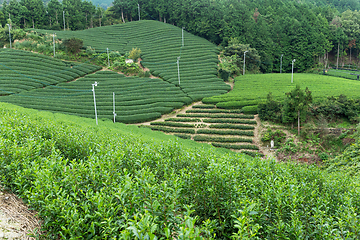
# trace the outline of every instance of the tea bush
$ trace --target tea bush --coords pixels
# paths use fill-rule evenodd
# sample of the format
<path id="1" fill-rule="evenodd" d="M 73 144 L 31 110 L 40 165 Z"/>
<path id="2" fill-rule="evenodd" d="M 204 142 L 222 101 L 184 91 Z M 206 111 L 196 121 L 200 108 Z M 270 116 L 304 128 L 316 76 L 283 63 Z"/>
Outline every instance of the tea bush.
<path id="1" fill-rule="evenodd" d="M 43 221 L 44 239 L 156 239 L 246 239 L 250 233 L 254 239 L 358 239 L 360 226 L 359 216 L 360 200 L 359 183 L 342 171 L 331 173 L 321 170 L 315 165 L 302 165 L 248 157 L 222 149 L 216 149 L 204 144 L 199 144 L 153 132 L 145 128 L 139 128 L 109 121 L 97 126 L 89 119 L 29 110 L 0 103 L 0 176 L 2 185 L 19 195 L 32 208 L 38 211 Z"/>

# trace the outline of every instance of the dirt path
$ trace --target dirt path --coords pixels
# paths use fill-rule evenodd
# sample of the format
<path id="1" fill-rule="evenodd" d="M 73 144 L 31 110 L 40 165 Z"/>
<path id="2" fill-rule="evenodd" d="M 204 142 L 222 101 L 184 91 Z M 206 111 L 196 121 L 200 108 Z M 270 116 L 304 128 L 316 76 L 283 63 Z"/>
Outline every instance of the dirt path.
<path id="1" fill-rule="evenodd" d="M 187 113 L 185 112 L 193 107 L 191 106 L 198 105 L 202 104 L 202 102 L 200 100 L 199 102 L 195 102 L 187 106 L 183 106 L 182 108 L 178 109 L 176 109 L 172 112 L 171 113 L 162 115 L 161 118 L 157 119 L 152 121 L 146 122 L 135 124 L 132 125 L 150 125 L 151 122 L 155 122 L 164 121 L 165 119 L 172 118 L 176 117 L 177 114 Z"/>
<path id="2" fill-rule="evenodd" d="M 34 233 L 36 228 L 40 228 L 40 221 L 35 216 L 37 212 L 30 211 L 26 205 L 18 198 L 13 194 L 5 192 L 0 192 L 0 239 L 18 239 L 25 240 L 36 239 L 28 236 L 28 234 L 32 232 Z"/>

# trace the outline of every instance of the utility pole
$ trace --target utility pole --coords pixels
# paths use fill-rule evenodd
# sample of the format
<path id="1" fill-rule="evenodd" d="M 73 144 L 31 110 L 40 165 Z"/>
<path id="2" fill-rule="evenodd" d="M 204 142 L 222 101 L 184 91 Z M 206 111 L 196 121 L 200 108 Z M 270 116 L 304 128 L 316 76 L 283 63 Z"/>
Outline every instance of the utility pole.
<path id="1" fill-rule="evenodd" d="M 281 58 L 280 69 L 280 73 L 282 73 L 282 60 L 283 54 L 281 54 Z"/>
<path id="2" fill-rule="evenodd" d="M 117 115 L 115 112 L 115 94 L 113 91 L 113 108 L 114 122 L 115 124 L 116 119 L 115 119 Z"/>
<path id="3" fill-rule="evenodd" d="M 177 66 L 178 70 L 178 74 L 179 88 L 180 86 L 180 76 L 179 65 L 180 55 L 177 59 Z"/>
<path id="4" fill-rule="evenodd" d="M 55 32 L 53 35 L 53 55 L 55 59 Z"/>
<path id="5" fill-rule="evenodd" d="M 7 24 L 9 28 L 9 36 L 10 46 L 10 50 L 12 48 L 11 37 L 11 25 L 9 24 Z"/>
<path id="6" fill-rule="evenodd" d="M 140 7 L 138 3 L 138 10 L 139 20 L 140 22 Z"/>
<path id="7" fill-rule="evenodd" d="M 63 11 L 63 20 L 64 30 L 65 32 L 65 11 Z"/>
<path id="8" fill-rule="evenodd" d="M 244 60 L 243 71 L 243 75 L 245 75 L 245 56 L 248 51 L 245 51 L 244 54 Z"/>
<path id="9" fill-rule="evenodd" d="M 97 112 L 96 103 L 95 92 L 95 88 L 93 87 L 97 86 L 98 82 L 97 84 L 96 80 L 94 84 L 92 84 L 92 89 L 94 100 L 95 115 L 96 119 L 96 125 L 98 125 Z"/>
<path id="10" fill-rule="evenodd" d="M 292 70 L 291 83 L 293 83 L 293 74 L 294 62 L 297 60 L 293 59 L 292 62 Z"/>

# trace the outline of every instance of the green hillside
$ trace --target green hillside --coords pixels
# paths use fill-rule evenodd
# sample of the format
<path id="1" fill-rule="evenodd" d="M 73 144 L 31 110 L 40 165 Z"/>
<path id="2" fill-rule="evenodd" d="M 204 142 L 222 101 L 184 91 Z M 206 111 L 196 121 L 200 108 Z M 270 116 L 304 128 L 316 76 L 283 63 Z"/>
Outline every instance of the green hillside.
<path id="1" fill-rule="evenodd" d="M 256 75 L 250 75 L 240 76 L 235 79 L 235 85 L 233 90 L 227 94 L 202 99 L 204 103 L 216 104 L 217 107 L 226 108 L 242 108 L 243 106 L 254 105 L 265 101 L 268 93 L 271 92 L 275 99 L 283 99 L 285 93 L 291 91 L 296 85 L 300 85 L 303 88 L 308 87 L 312 94 L 313 98 L 325 98 L 331 96 L 338 96 L 343 94 L 349 97 L 360 97 L 360 93 L 354 89 L 360 89 L 360 82 L 337 77 L 311 74 L 294 74 L 293 83 L 291 83 L 291 74 L 260 74 Z"/>
<path id="2" fill-rule="evenodd" d="M 253 159 L 242 155 L 184 140 L 177 140 L 173 137 L 132 126 L 107 121 L 98 126 L 90 119 L 25 109 L 0 103 L 0 176 L 2 185 L 22 197 L 28 205 L 39 212 L 39 217 L 43 219 L 44 238 L 131 239 L 139 238 L 160 239 L 245 239 L 251 237 L 255 239 L 325 239 L 358 238 L 360 226 L 358 216 L 360 193 L 358 184 L 343 172 L 328 174 L 315 166 L 301 165 L 290 163 L 277 163 L 272 160 Z"/>
<path id="3" fill-rule="evenodd" d="M 91 73 L 100 69 L 100 67 L 92 65 L 66 62 L 41 55 L 19 50 L 5 49 L 0 49 L 0 96 L 5 95 L 14 94 L 35 89 L 56 85 L 60 83 L 68 82 L 85 75 Z"/>
<path id="4" fill-rule="evenodd" d="M 230 90 L 230 86 L 226 85 L 221 79 L 217 78 L 217 67 L 218 59 L 217 57 L 218 51 L 215 45 L 202 38 L 193 35 L 184 31 L 184 46 L 182 46 L 182 29 L 172 25 L 156 21 L 144 20 L 145 21 L 130 22 L 125 24 L 115 25 L 89 29 L 80 31 L 55 31 L 55 32 L 58 38 L 62 39 L 74 37 L 84 40 L 84 46 L 90 46 L 98 52 L 104 52 L 108 48 L 112 51 L 119 51 L 122 55 L 134 48 L 140 48 L 142 52 L 142 65 L 150 70 L 153 75 L 159 76 L 166 81 L 175 85 L 179 85 L 177 62 L 177 58 L 180 57 L 179 69 L 180 71 L 180 87 L 193 101 L 200 100 L 204 97 L 216 95 L 225 93 Z M 38 30 L 38 32 L 53 34 L 54 31 Z"/>

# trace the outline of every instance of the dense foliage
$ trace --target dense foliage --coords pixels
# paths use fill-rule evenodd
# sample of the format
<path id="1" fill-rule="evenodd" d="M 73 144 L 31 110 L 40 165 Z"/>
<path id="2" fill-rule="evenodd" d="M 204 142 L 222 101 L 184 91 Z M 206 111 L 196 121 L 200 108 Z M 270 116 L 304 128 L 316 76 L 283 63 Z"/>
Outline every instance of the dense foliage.
<path id="1" fill-rule="evenodd" d="M 46 231 L 46 238 L 113 238 L 132 239 L 137 238 L 192 239 L 196 237 L 211 239 L 240 239 L 255 238 L 282 239 L 289 238 L 310 239 L 359 238 L 359 217 L 360 197 L 359 186 L 343 172 L 329 174 L 315 167 L 290 163 L 277 163 L 271 160 L 252 159 L 233 153 L 220 152 L 208 146 L 200 147 L 194 142 L 191 149 L 179 141 L 161 141 L 160 136 L 149 132 L 145 129 L 137 130 L 133 127 L 109 124 L 97 127 L 85 119 L 37 112 L 1 104 L 0 124 L 0 163 L 1 181 L 4 186 L 11 189 L 24 199 L 30 206 L 39 211 L 39 216 L 44 219 L 43 227 Z"/>
<path id="2" fill-rule="evenodd" d="M 266 97 L 270 91 L 274 100 L 283 100 L 285 93 L 289 92 L 294 89 L 296 85 L 300 85 L 302 89 L 308 87 L 311 91 L 312 96 L 315 102 L 318 99 L 325 99 L 330 96 L 334 96 L 338 97 L 342 94 L 354 99 L 360 97 L 359 93 L 353 90 L 360 88 L 360 82 L 336 77 L 312 74 L 294 74 L 293 83 L 291 83 L 291 74 L 258 74 L 254 75 L 246 75 L 235 78 L 235 85 L 232 91 L 226 94 L 217 96 L 204 98 L 202 103 L 213 104 L 222 108 L 236 108 L 240 109 L 245 106 L 250 105 L 257 105 L 266 101 Z"/>

